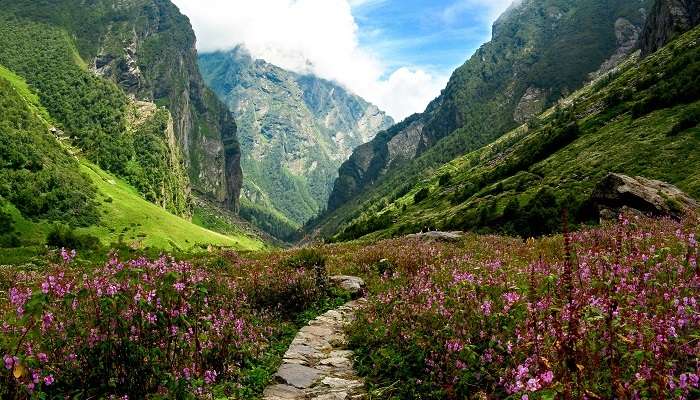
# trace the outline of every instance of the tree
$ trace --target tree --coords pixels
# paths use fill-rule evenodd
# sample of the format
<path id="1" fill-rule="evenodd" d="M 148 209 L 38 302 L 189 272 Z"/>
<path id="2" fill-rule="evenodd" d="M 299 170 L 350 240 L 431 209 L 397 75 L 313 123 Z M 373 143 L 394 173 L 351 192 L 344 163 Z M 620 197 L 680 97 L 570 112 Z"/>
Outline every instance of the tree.
<path id="1" fill-rule="evenodd" d="M 421 188 L 414 196 L 414 203 L 417 204 L 421 203 L 423 201 L 429 197 L 430 193 L 429 189 L 427 188 Z"/>

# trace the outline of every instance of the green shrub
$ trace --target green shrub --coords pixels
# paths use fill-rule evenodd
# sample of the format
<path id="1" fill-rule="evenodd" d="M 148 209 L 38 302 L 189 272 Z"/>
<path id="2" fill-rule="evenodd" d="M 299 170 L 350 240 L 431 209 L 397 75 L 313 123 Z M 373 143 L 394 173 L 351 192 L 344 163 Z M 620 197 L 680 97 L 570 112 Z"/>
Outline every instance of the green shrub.
<path id="1" fill-rule="evenodd" d="M 430 193 L 429 189 L 427 188 L 421 188 L 414 196 L 414 203 L 417 204 L 421 203 L 423 201 L 429 197 Z"/>
<path id="2" fill-rule="evenodd" d="M 325 268 L 326 260 L 324 255 L 317 250 L 309 248 L 303 248 L 294 255 L 284 260 L 282 264 L 284 267 L 296 269 L 309 269 L 320 266 Z"/>
<path id="3" fill-rule="evenodd" d="M 52 229 L 47 236 L 47 245 L 51 247 L 81 250 L 97 250 L 100 246 L 100 239 L 91 235 L 82 235 L 77 233 L 71 227 L 59 224 L 56 224 Z"/>
<path id="4" fill-rule="evenodd" d="M 452 177 L 450 173 L 446 173 L 442 175 L 441 175 L 439 179 L 439 185 L 442 187 L 444 187 L 450 184 L 452 179 Z"/>
<path id="5" fill-rule="evenodd" d="M 694 109 L 685 112 L 681 117 L 681 119 L 674 125 L 669 133 L 669 136 L 675 136 L 687 130 L 695 127 L 700 124 L 700 109 Z"/>

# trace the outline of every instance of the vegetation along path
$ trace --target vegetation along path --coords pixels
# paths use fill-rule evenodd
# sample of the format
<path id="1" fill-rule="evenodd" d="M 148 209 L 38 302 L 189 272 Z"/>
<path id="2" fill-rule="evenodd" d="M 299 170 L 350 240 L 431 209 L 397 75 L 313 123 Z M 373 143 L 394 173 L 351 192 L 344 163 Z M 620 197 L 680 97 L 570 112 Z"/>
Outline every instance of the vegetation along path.
<path id="1" fill-rule="evenodd" d="M 354 370 L 352 365 L 353 353 L 347 349 L 347 340 L 344 330 L 345 326 L 353 320 L 355 311 L 364 304 L 364 298 L 350 302 L 334 310 L 329 311 L 313 320 L 298 333 L 284 356 L 284 360 L 276 375 L 278 383 L 267 388 L 264 393 L 264 400 L 301 399 L 330 400 L 359 399 L 364 397 L 364 384 Z M 345 288 L 355 288 L 358 292 L 364 284 L 361 279 L 353 277 L 332 277 L 331 279 Z"/>

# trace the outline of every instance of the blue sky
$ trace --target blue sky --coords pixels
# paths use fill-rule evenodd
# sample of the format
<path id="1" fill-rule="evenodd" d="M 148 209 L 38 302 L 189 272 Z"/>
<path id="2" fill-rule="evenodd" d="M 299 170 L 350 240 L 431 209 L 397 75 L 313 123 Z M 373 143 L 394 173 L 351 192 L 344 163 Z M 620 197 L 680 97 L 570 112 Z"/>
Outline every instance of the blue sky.
<path id="1" fill-rule="evenodd" d="M 437 74 L 449 74 L 468 59 L 480 45 L 489 40 L 495 11 L 500 11 L 505 7 L 503 2 L 494 1 L 492 5 L 482 2 L 469 2 L 450 0 L 369 0 L 355 2 L 352 12 L 359 27 L 359 37 L 361 46 L 371 49 L 381 55 L 393 69 L 408 65 L 422 68 Z"/>
<path id="2" fill-rule="evenodd" d="M 415 112 L 422 112 L 430 101 L 440 94 L 453 70 L 467 60 L 480 45 L 489 40 L 492 23 L 513 0 L 173 0 L 190 19 L 197 35 L 199 52 L 226 50 L 242 44 L 256 57 L 292 71 L 314 75 L 337 82 L 375 104 L 398 121 Z"/>

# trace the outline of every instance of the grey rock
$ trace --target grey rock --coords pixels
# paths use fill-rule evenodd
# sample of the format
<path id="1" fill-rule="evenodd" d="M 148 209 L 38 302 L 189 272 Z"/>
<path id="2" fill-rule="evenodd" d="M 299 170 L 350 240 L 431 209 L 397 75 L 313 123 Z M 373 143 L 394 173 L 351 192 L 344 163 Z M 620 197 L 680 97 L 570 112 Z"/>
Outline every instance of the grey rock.
<path id="1" fill-rule="evenodd" d="M 322 374 L 322 371 L 302 365 L 296 364 L 283 364 L 277 372 L 276 376 L 285 383 L 300 389 L 308 388 L 318 381 Z"/>
<path id="2" fill-rule="evenodd" d="M 329 280 L 344 289 L 352 293 L 357 293 L 361 292 L 365 285 L 365 282 L 361 278 L 349 276 L 340 275 L 338 276 L 333 276 L 329 277 Z"/>
<path id="3" fill-rule="evenodd" d="M 450 232 L 432 231 L 408 235 L 407 236 L 408 238 L 412 238 L 419 239 L 440 241 L 451 242 L 455 242 L 460 240 L 464 237 L 464 233 L 457 231 Z"/>
<path id="4" fill-rule="evenodd" d="M 642 55 L 645 56 L 656 51 L 684 32 L 688 31 L 700 23 L 700 0 L 658 0 L 651 11 L 643 32 L 641 40 L 641 45 Z"/>
<path id="5" fill-rule="evenodd" d="M 667 183 L 642 177 L 632 177 L 622 174 L 610 173 L 597 185 L 591 197 L 592 202 L 597 206 L 603 219 L 616 219 L 618 214 L 625 211 L 638 214 L 657 216 L 666 216 L 676 218 L 682 218 L 685 214 L 696 212 L 700 207 L 699 203 L 676 187 Z"/>
<path id="6" fill-rule="evenodd" d="M 269 400 L 288 399 L 295 399 L 299 398 L 304 395 L 303 391 L 292 386 L 279 384 L 266 388 L 263 394 L 264 397 Z"/>

